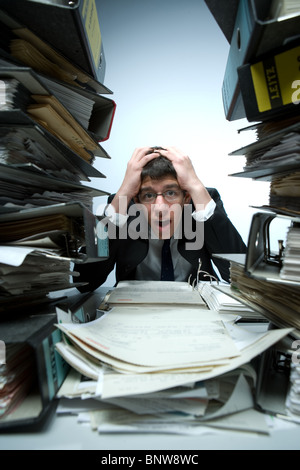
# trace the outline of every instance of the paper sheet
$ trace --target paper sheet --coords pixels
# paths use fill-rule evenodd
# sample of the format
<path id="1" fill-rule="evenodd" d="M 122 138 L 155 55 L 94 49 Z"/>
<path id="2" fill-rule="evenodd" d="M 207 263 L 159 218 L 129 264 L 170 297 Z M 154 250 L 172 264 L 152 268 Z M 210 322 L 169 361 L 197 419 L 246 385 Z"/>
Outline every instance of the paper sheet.
<path id="1" fill-rule="evenodd" d="M 110 293 L 108 301 L 109 305 L 132 304 L 162 304 L 160 305 L 168 304 L 201 305 L 205 306 L 205 303 L 201 297 L 197 289 L 194 289 L 188 282 L 156 281 L 121 281 Z"/>
<path id="2" fill-rule="evenodd" d="M 214 364 L 240 354 L 224 326 L 217 312 L 201 309 L 166 307 L 162 309 L 150 306 L 145 309 L 134 307 L 129 308 L 123 307 L 112 309 L 104 318 L 85 324 L 75 329 L 73 325 L 67 324 L 59 324 L 58 327 L 71 337 L 75 337 L 103 353 L 107 354 L 107 362 L 111 357 L 124 361 L 124 368 L 126 363 L 167 369 L 174 369 Z"/>

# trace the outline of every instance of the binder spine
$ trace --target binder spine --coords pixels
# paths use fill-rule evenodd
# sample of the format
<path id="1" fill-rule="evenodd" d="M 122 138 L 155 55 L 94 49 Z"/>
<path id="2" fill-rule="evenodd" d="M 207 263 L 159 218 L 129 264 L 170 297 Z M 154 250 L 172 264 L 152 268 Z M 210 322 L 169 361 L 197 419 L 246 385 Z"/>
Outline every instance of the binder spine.
<path id="1" fill-rule="evenodd" d="M 253 64 L 248 64 L 239 68 L 238 71 L 241 90 L 246 116 L 249 121 L 259 121 L 277 117 L 284 113 L 284 115 L 297 113 L 299 110 L 296 105 L 299 103 L 300 73 L 300 45 L 280 53 L 270 55 L 259 61 Z"/>
<path id="2" fill-rule="evenodd" d="M 69 370 L 69 366 L 57 352 L 54 345 L 62 340 L 62 336 L 60 330 L 54 330 L 49 336 L 44 339 L 40 347 L 40 351 L 43 361 L 40 365 L 38 377 L 40 381 L 40 385 L 43 391 L 42 396 L 45 404 L 53 400 L 56 394 L 63 382 Z"/>

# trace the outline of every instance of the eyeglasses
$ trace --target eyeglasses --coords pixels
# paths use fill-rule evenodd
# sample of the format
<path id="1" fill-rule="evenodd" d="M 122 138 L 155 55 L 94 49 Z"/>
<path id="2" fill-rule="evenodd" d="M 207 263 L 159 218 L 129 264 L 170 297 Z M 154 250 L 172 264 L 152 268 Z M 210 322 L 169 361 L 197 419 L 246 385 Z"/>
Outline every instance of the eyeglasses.
<path id="1" fill-rule="evenodd" d="M 167 190 L 163 192 L 159 193 L 151 192 L 148 191 L 139 193 L 139 200 L 144 204 L 149 204 L 154 203 L 157 197 L 157 196 L 161 195 L 168 203 L 172 203 L 180 200 L 180 198 L 184 192 L 180 189 L 174 189 L 170 190 Z"/>

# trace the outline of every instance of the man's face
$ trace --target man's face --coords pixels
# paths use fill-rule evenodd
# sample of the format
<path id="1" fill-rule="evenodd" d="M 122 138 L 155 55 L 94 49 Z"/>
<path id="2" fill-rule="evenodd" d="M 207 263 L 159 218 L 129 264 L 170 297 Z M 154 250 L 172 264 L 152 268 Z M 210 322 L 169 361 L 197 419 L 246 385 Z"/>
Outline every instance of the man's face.
<path id="1" fill-rule="evenodd" d="M 168 239 L 173 235 L 181 219 L 183 205 L 189 201 L 190 197 L 188 193 L 183 192 L 178 184 L 177 179 L 172 176 L 168 176 L 158 180 L 154 180 L 149 177 L 145 178 L 141 185 L 139 194 L 136 200 L 136 202 L 142 203 L 148 222 L 151 227 L 155 237 L 162 239 Z"/>

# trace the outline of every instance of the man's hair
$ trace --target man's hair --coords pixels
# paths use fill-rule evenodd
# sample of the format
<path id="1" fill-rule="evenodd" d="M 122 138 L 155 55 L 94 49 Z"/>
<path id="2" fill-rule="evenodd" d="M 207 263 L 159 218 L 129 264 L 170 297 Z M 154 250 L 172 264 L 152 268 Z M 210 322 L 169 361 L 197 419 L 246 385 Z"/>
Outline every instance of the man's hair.
<path id="1" fill-rule="evenodd" d="M 143 169 L 141 173 L 141 182 L 148 177 L 152 179 L 157 180 L 161 179 L 167 176 L 171 176 L 177 179 L 177 174 L 172 162 L 165 157 L 160 155 L 153 159 L 146 164 Z"/>

